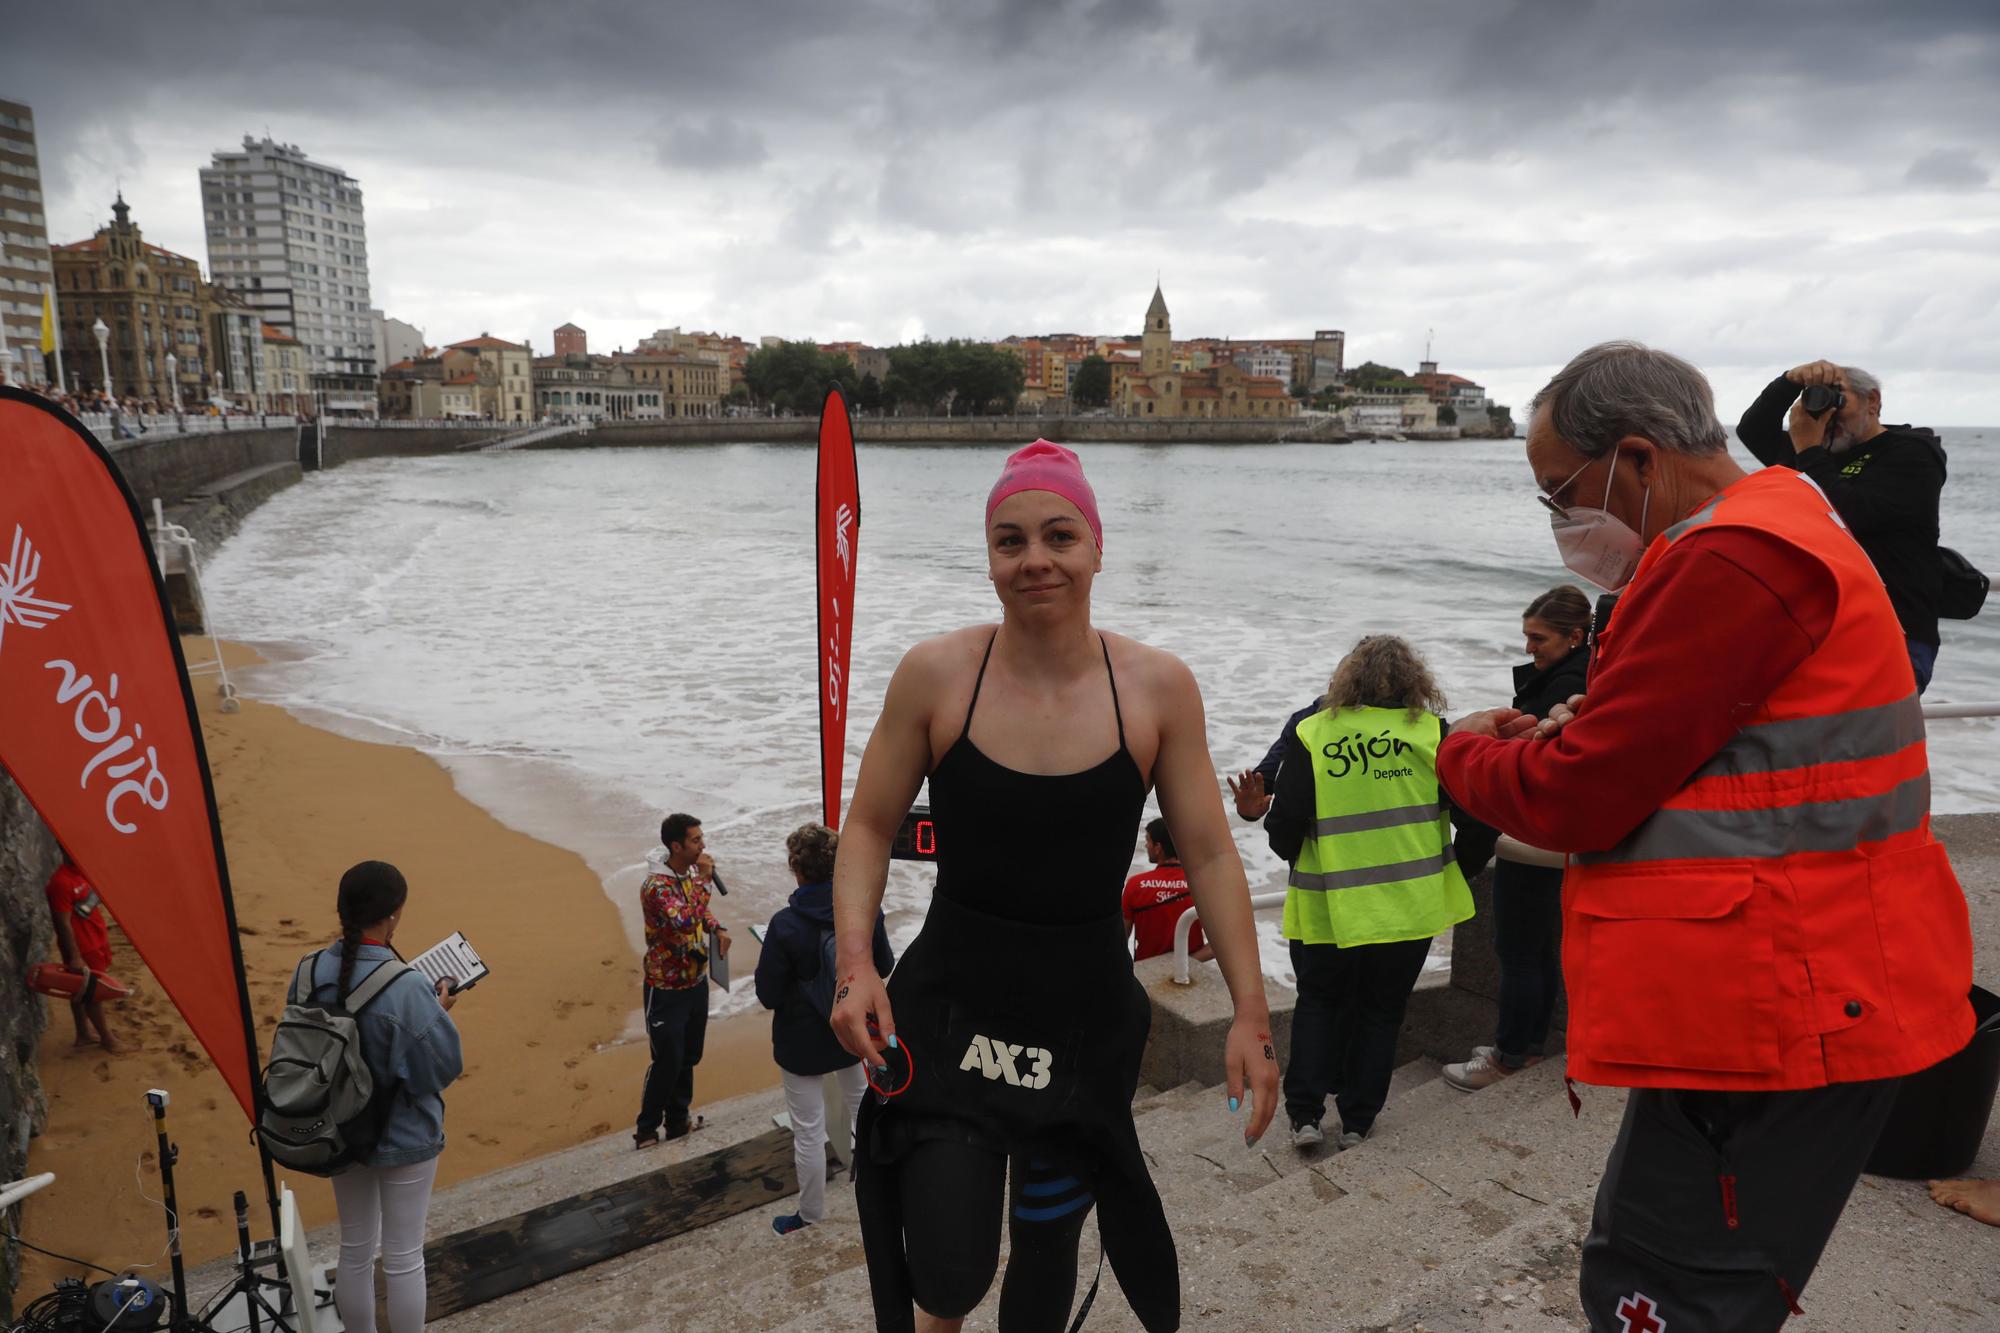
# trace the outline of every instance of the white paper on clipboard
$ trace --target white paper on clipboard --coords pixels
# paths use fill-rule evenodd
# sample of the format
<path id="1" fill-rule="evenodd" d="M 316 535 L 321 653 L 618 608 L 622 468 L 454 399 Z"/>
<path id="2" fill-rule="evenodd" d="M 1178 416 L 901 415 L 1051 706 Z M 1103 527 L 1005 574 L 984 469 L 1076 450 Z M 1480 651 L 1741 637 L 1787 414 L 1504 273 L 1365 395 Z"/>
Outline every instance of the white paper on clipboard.
<path id="1" fill-rule="evenodd" d="M 444 940 L 410 960 L 409 965 L 427 978 L 434 987 L 441 980 L 452 979 L 454 993 L 466 990 L 491 972 L 460 932 L 455 932 Z"/>

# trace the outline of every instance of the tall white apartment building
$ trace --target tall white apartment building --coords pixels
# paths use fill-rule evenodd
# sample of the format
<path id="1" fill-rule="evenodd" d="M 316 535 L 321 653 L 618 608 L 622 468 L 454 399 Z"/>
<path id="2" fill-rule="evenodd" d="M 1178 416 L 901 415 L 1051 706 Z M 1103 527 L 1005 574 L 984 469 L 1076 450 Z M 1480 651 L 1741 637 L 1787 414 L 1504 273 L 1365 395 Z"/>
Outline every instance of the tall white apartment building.
<path id="1" fill-rule="evenodd" d="M 338 167 L 312 160 L 296 145 L 245 136 L 240 150 L 219 150 L 200 173 L 210 270 L 213 280 L 235 289 L 258 313 L 260 318 L 299 341 L 315 388 L 324 391 L 328 411 L 374 411 L 377 367 L 362 194 L 357 182 Z"/>
<path id="2" fill-rule="evenodd" d="M 0 378 L 13 383 L 43 383 L 47 375 L 39 343 L 44 289 L 53 279 L 32 110 L 25 105 L 0 99 L 0 362 L 5 366 Z"/>

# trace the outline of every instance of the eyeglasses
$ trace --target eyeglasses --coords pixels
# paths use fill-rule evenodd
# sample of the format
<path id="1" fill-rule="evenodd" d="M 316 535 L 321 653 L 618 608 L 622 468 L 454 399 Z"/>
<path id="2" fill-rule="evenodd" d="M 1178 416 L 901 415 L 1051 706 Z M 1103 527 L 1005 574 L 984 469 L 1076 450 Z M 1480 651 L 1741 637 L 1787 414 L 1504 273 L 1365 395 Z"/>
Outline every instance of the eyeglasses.
<path id="1" fill-rule="evenodd" d="M 1569 517 L 1568 509 L 1553 497 L 1565 489 L 1592 464 L 1600 460 L 1592 458 L 1551 491 L 1535 495 L 1538 502 L 1556 517 L 1565 519 Z"/>

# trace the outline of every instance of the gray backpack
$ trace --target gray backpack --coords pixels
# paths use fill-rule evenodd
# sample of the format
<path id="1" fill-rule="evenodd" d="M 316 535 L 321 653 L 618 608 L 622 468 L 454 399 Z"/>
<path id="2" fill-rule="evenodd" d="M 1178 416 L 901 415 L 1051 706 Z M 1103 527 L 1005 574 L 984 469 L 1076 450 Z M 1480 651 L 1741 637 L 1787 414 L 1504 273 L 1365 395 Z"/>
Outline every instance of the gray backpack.
<path id="1" fill-rule="evenodd" d="M 271 1058 L 263 1074 L 264 1096 L 256 1132 L 274 1160 L 290 1169 L 328 1177 L 363 1157 L 378 1141 L 397 1089 L 393 1084 L 380 1085 L 366 1063 L 356 1016 L 410 967 L 396 959 L 381 963 L 339 1003 L 314 1004 L 312 978 L 321 952 L 313 953 L 299 964 L 273 1040 Z"/>

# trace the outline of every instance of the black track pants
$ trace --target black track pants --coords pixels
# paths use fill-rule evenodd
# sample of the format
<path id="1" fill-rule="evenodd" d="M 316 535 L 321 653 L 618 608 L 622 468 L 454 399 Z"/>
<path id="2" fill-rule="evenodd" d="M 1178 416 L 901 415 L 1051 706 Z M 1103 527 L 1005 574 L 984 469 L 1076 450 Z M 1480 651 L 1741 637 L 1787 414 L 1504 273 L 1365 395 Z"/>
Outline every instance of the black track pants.
<path id="1" fill-rule="evenodd" d="M 1579 1290 L 1592 1330 L 1703 1330 L 1707 1333 L 1761 1333 L 1779 1328 L 1810 1277 L 1892 1107 L 1899 1080 L 1891 1079 L 1791 1092 L 1710 1092 L 1662 1089 L 1634 1089 L 1598 1191 L 1592 1228 L 1584 1245 Z"/>

